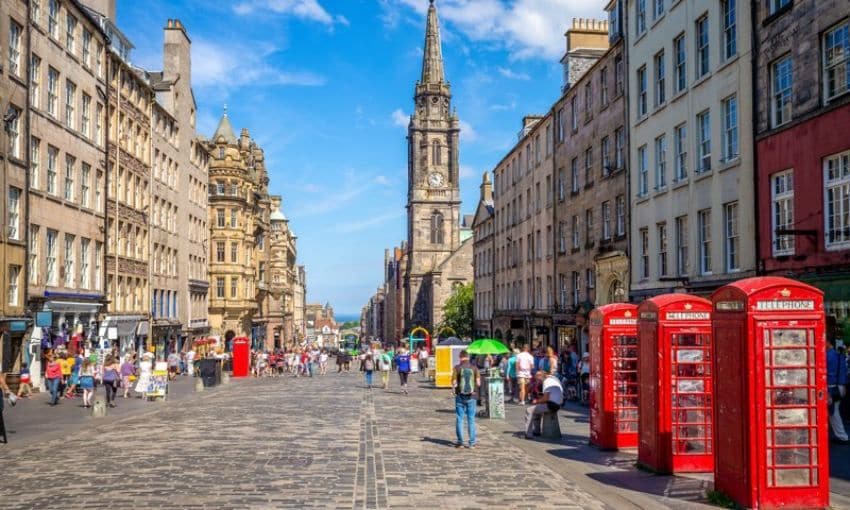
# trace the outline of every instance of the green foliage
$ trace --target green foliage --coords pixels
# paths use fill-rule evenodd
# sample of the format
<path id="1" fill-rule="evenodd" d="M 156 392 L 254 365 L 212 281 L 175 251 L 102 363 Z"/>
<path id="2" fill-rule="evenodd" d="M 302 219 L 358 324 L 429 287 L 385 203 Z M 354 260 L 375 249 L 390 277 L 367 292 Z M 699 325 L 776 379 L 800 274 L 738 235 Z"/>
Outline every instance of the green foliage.
<path id="1" fill-rule="evenodd" d="M 473 303 L 474 293 L 473 282 L 456 287 L 453 293 L 447 300 L 443 308 L 444 318 L 438 329 L 445 327 L 450 327 L 455 331 L 458 337 L 471 337 L 473 329 Z"/>
<path id="2" fill-rule="evenodd" d="M 344 322 L 340 327 L 340 330 L 345 330 L 359 328 L 360 326 L 360 322 L 358 321 L 346 321 L 348 322 Z"/>
<path id="3" fill-rule="evenodd" d="M 730 497 L 723 493 L 718 491 L 708 491 L 707 495 L 709 503 L 722 508 L 737 509 L 741 508 Z"/>

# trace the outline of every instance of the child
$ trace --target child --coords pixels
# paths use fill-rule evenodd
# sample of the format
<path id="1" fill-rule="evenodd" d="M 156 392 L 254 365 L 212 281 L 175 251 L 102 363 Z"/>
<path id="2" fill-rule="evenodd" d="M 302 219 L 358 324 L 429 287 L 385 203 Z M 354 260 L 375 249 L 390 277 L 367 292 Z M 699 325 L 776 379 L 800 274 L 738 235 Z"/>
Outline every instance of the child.
<path id="1" fill-rule="evenodd" d="M 82 365 L 80 373 L 80 386 L 83 390 L 84 408 L 91 408 L 91 400 L 94 394 L 94 366 L 90 358 L 85 358 Z"/>
<path id="2" fill-rule="evenodd" d="M 20 382 L 19 389 L 17 395 L 20 398 L 29 398 L 32 393 L 31 379 L 31 375 L 28 366 L 22 366 L 20 373 Z"/>

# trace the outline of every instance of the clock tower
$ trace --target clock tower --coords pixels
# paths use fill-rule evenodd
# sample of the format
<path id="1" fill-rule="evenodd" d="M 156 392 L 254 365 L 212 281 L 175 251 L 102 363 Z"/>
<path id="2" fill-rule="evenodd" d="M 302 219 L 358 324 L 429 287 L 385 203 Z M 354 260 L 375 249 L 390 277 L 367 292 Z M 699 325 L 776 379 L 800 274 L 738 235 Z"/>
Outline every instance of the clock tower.
<path id="1" fill-rule="evenodd" d="M 458 118 L 452 110 L 450 85 L 445 79 L 438 18 L 434 0 L 429 1 L 421 76 L 415 87 L 414 108 L 408 128 L 408 199 L 407 203 L 408 251 L 405 285 L 406 292 L 405 323 L 408 330 L 417 326 L 424 326 L 432 332 L 442 307 L 434 293 L 435 278 L 439 278 L 438 270 L 460 246 L 460 203 L 458 154 L 460 129 Z"/>

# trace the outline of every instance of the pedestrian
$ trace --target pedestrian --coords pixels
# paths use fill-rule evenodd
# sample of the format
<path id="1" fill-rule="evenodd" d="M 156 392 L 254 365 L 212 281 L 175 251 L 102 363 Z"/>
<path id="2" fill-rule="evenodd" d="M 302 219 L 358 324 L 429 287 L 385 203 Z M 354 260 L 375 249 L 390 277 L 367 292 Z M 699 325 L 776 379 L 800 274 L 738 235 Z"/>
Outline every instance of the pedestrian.
<path id="1" fill-rule="evenodd" d="M 382 351 L 379 356 L 379 367 L 381 372 L 382 386 L 384 390 L 388 390 L 391 370 L 392 366 L 392 357 L 390 353 L 386 351 Z"/>
<path id="2" fill-rule="evenodd" d="M 194 362 L 196 355 L 195 349 L 190 347 L 190 349 L 185 356 L 187 373 L 190 377 L 194 375 Z"/>
<path id="3" fill-rule="evenodd" d="M 464 444 L 464 420 L 467 424 L 469 437 L 468 448 L 476 448 L 476 426 L 475 419 L 478 391 L 480 384 L 480 373 L 477 367 L 470 363 L 467 351 L 463 350 L 460 354 L 460 363 L 454 367 L 452 377 L 452 386 L 455 394 L 456 432 L 457 441 L 455 448 L 461 448 Z"/>
<path id="4" fill-rule="evenodd" d="M 60 395 L 64 395 L 69 385 L 74 364 L 74 359 L 70 352 L 66 352 L 58 359 L 60 366 L 62 375 L 60 385 Z"/>
<path id="5" fill-rule="evenodd" d="M 427 347 L 423 346 L 419 352 L 419 359 L 420 371 L 427 376 L 428 367 L 429 359 L 429 355 Z"/>
<path id="6" fill-rule="evenodd" d="M 508 387 L 508 394 L 512 403 L 518 398 L 517 361 L 517 357 L 520 353 L 519 349 L 514 348 L 508 358 L 506 370 L 506 380 Z"/>
<path id="7" fill-rule="evenodd" d="M 829 411 L 829 424 L 834 436 L 833 441 L 840 444 L 849 444 L 848 435 L 845 430 L 839 408 L 842 400 L 846 396 L 847 374 L 847 364 L 843 355 L 836 350 L 835 341 L 833 337 L 827 336 L 827 383 Z"/>
<path id="8" fill-rule="evenodd" d="M 52 352 L 48 352 L 46 356 L 47 362 L 45 373 L 48 389 L 51 395 L 50 405 L 55 407 L 59 402 L 59 387 L 62 377 L 62 369 L 61 365 Z"/>
<path id="9" fill-rule="evenodd" d="M 371 353 L 366 353 L 365 358 L 363 362 L 363 370 L 365 375 L 365 379 L 368 389 L 372 389 L 373 376 L 373 372 L 375 367 L 373 358 Z"/>
<path id="10" fill-rule="evenodd" d="M 589 399 L 589 388 L 590 366 L 590 352 L 584 352 L 578 365 L 578 369 L 580 390 L 580 399 L 581 403 L 587 403 Z"/>
<path id="11" fill-rule="evenodd" d="M 132 354 L 128 354 L 124 360 L 120 367 L 120 372 L 123 390 L 123 398 L 125 399 L 129 398 L 129 392 L 133 381 L 132 380 L 135 376 L 136 370 Z"/>
<path id="12" fill-rule="evenodd" d="M 327 368 L 329 356 L 327 350 L 323 348 L 319 355 L 319 359 L 320 375 L 324 376 L 327 372 Z"/>
<path id="13" fill-rule="evenodd" d="M 548 373 L 553 375 L 558 373 L 558 358 L 553 347 L 551 346 L 547 346 L 546 351 L 546 356 L 543 361 L 542 366 L 543 370 Z"/>
<path id="14" fill-rule="evenodd" d="M 406 344 L 402 343 L 395 357 L 395 360 L 398 370 L 402 391 L 405 395 L 408 394 L 407 386 L 409 374 L 411 369 L 410 364 L 410 353 L 408 352 Z"/>
<path id="15" fill-rule="evenodd" d="M 152 371 L 153 367 L 152 362 L 153 354 L 147 352 L 142 355 L 142 360 L 139 365 L 138 376 L 134 390 L 137 394 L 137 398 L 143 398 L 149 389 L 152 379 Z"/>
<path id="16" fill-rule="evenodd" d="M 180 355 L 176 352 L 171 352 L 167 357 L 168 376 L 168 380 L 170 381 L 174 380 L 177 376 L 180 370 Z"/>
<path id="17" fill-rule="evenodd" d="M 519 394 L 518 396 L 520 404 L 525 404 L 527 396 L 528 386 L 531 379 L 532 371 L 534 364 L 534 357 L 530 354 L 528 344 L 524 344 L 522 350 L 522 352 L 517 355 L 516 362 L 517 379 L 519 386 Z"/>
<path id="18" fill-rule="evenodd" d="M 71 368 L 71 372 L 68 381 L 68 388 L 64 395 L 65 399 L 73 399 L 76 395 L 76 390 L 79 384 L 79 376 L 82 365 L 82 355 L 79 353 L 72 357 Z"/>
<path id="19" fill-rule="evenodd" d="M 19 388 L 17 394 L 17 398 L 29 398 L 32 393 L 31 379 L 31 375 L 30 370 L 26 364 L 21 367 L 20 374 L 20 381 Z"/>
<path id="20" fill-rule="evenodd" d="M 113 355 L 109 355 L 104 363 L 103 374 L 103 383 L 105 388 L 107 405 L 112 408 L 116 407 L 114 401 L 120 379 L 119 370 L 120 369 L 118 361 Z"/>
<path id="21" fill-rule="evenodd" d="M 2 371 L 2 367 L 0 365 L 0 436 L 2 439 L 3 443 L 8 443 L 8 441 L 3 414 L 5 405 L 5 399 L 8 398 L 10 405 L 14 406 L 16 403 L 16 397 L 10 390 L 6 381 L 6 374 Z M 0 359 L 0 364 L 3 362 Z"/>
<path id="22" fill-rule="evenodd" d="M 94 394 L 94 364 L 90 358 L 84 358 L 80 374 L 80 386 L 83 391 L 83 408 L 90 408 L 92 404 L 91 400 Z"/>
<path id="23" fill-rule="evenodd" d="M 531 406 L 526 409 L 526 423 L 525 438 L 530 439 L 535 435 L 540 435 L 539 426 L 540 420 L 543 414 L 550 412 L 557 413 L 563 403 L 563 390 L 560 382 L 554 374 L 539 370 L 535 375 L 535 379 L 542 384 L 542 392 L 540 396 L 533 401 Z"/>

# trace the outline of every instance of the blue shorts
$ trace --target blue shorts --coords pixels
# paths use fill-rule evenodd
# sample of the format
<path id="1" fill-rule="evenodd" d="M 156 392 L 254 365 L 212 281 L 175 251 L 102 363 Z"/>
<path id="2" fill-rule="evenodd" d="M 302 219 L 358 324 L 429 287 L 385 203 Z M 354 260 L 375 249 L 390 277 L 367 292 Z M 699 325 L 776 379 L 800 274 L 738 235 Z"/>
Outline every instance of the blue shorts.
<path id="1" fill-rule="evenodd" d="M 80 378 L 80 387 L 85 390 L 90 390 L 94 388 L 94 378 L 91 376 L 84 376 Z"/>

